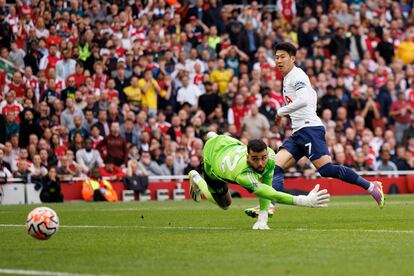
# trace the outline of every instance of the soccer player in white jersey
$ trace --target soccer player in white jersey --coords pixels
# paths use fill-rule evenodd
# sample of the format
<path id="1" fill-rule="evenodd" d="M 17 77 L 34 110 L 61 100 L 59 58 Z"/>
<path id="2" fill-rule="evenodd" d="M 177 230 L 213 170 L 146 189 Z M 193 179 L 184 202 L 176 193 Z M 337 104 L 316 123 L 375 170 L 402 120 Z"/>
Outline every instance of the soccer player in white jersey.
<path id="1" fill-rule="evenodd" d="M 333 164 L 325 140 L 325 130 L 324 126 L 316 112 L 317 106 L 317 95 L 310 82 L 309 78 L 302 69 L 295 66 L 296 47 L 289 43 L 284 42 L 276 45 L 275 52 L 275 57 L 276 65 L 283 75 L 283 95 L 285 106 L 281 107 L 277 112 L 276 120 L 277 124 L 283 116 L 290 116 L 292 122 L 293 134 L 283 144 L 281 148 L 276 155 L 276 163 L 272 185 L 277 191 L 283 191 L 284 170 L 295 164 L 298 160 L 305 156 L 309 159 L 317 169 L 320 175 L 324 177 L 328 177 L 337 178 L 349 183 L 360 186 L 368 191 L 376 201 L 379 207 L 383 208 L 385 200 L 381 182 L 377 181 L 371 182 L 365 179 L 347 167 Z M 253 217 L 257 216 L 257 208 L 250 208 L 245 210 L 246 214 Z"/>

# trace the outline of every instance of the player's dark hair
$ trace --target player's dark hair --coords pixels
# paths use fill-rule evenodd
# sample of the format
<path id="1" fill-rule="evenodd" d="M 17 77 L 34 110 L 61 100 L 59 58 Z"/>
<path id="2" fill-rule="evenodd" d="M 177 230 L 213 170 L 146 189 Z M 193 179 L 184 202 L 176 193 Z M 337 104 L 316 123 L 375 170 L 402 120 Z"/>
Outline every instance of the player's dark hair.
<path id="1" fill-rule="evenodd" d="M 278 43 L 275 47 L 274 52 L 275 52 L 279 50 L 286 51 L 289 55 L 290 56 L 296 56 L 297 49 L 296 48 L 294 45 L 288 42 L 281 42 L 283 43 Z"/>
<path id="2" fill-rule="evenodd" d="M 256 152 L 260 152 L 268 148 L 265 142 L 260 139 L 253 139 L 249 141 L 247 147 L 247 152 L 250 153 L 251 151 Z"/>

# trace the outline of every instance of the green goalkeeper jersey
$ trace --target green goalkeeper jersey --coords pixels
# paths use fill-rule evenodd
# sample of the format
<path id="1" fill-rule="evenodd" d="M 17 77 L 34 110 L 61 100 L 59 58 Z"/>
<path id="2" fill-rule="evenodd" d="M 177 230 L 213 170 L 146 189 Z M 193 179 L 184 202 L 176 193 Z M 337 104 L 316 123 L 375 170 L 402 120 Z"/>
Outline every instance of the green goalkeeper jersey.
<path id="1" fill-rule="evenodd" d="M 271 148 L 267 148 L 268 154 L 268 161 L 263 172 L 264 173 L 259 173 L 249 166 L 247 162 L 247 146 L 236 139 L 223 135 L 219 135 L 207 141 L 203 150 L 204 164 L 204 171 L 210 178 L 223 181 L 229 183 L 239 184 L 249 190 L 254 191 L 258 186 L 260 182 L 271 186 L 275 165 L 275 153 Z"/>

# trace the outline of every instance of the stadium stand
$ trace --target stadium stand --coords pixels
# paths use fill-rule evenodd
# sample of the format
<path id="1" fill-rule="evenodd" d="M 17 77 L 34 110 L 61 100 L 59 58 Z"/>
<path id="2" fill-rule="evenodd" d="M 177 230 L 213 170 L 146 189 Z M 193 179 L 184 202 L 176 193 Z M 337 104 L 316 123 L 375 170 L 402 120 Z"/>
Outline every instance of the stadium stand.
<path id="1" fill-rule="evenodd" d="M 281 92 L 281 75 L 275 66 L 273 48 L 276 43 L 288 41 L 298 46 L 297 63 L 309 76 L 319 98 L 318 112 L 327 129 L 326 139 L 334 162 L 351 167 L 360 172 L 395 171 L 414 171 L 414 11 L 412 1 L 334 0 L 308 1 L 304 0 L 244 1 L 195 0 L 191 1 L 162 0 L 134 1 L 69 1 L 17 0 L 13 5 L 0 0 L 0 178 L 44 175 L 55 166 L 59 178 L 84 177 L 90 169 L 86 165 L 98 158 L 95 151 L 85 147 L 85 140 L 101 153 L 101 160 L 111 160 L 125 174 L 134 167 L 135 175 L 148 176 L 181 175 L 200 160 L 204 135 L 209 131 L 229 134 L 245 142 L 251 137 L 261 137 L 275 150 L 291 133 L 290 121 L 286 118 L 277 126 L 273 119 L 276 111 L 283 103 Z M 313 180 L 317 175 L 308 160 L 302 159 L 287 172 Z M 405 186 L 400 191 L 412 191 Z M 251 122 L 261 122 L 253 127 Z"/>

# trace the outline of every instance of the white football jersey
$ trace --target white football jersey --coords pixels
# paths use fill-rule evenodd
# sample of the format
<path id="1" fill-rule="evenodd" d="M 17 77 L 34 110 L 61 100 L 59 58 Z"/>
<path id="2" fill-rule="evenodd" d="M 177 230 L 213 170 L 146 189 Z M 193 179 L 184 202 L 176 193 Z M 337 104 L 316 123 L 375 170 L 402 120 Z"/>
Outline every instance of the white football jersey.
<path id="1" fill-rule="evenodd" d="M 280 116 L 289 115 L 292 121 L 292 127 L 294 132 L 304 127 L 317 126 L 324 126 L 316 112 L 317 108 L 317 93 L 312 87 L 309 78 L 301 68 L 294 66 L 290 72 L 283 78 L 283 96 L 285 105 L 277 111 Z"/>

